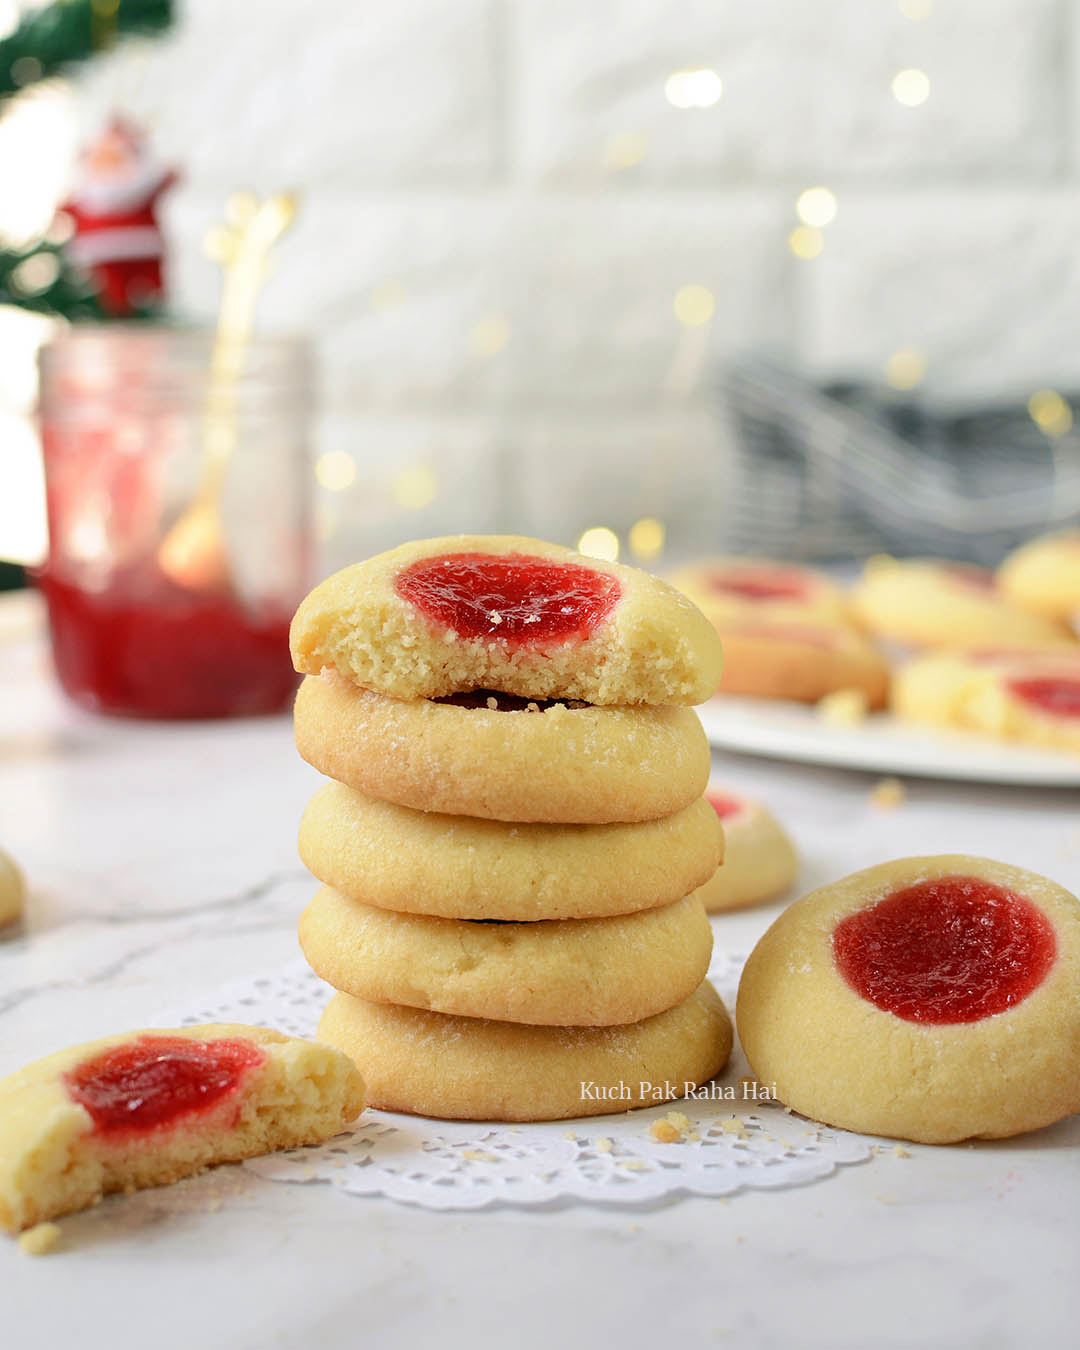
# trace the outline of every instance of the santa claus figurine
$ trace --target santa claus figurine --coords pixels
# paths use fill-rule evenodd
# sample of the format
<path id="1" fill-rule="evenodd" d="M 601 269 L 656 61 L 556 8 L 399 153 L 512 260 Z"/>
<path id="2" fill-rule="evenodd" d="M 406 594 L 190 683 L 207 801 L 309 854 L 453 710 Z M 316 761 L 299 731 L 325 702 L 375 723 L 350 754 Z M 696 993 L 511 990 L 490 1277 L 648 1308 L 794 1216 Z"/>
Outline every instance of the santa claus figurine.
<path id="1" fill-rule="evenodd" d="M 111 317 L 123 317 L 161 307 L 165 297 L 162 270 L 164 244 L 155 213 L 162 194 L 177 181 L 178 174 L 155 163 L 143 131 L 118 115 L 79 155 L 77 187 L 58 210 L 69 218 L 74 231 L 65 251 L 74 265 L 89 274 L 98 287 L 101 307 Z"/>

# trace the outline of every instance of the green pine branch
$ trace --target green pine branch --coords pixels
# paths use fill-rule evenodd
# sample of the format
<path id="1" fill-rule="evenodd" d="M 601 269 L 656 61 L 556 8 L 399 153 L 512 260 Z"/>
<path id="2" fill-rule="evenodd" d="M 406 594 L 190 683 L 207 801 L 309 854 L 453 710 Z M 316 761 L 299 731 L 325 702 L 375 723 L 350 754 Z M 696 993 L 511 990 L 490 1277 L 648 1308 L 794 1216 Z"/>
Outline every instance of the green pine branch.
<path id="1" fill-rule="evenodd" d="M 22 250 L 0 249 L 0 305 L 13 305 L 29 311 L 80 321 L 102 320 L 106 317 L 90 279 L 69 264 L 60 245 L 45 240 Z"/>
<path id="2" fill-rule="evenodd" d="M 25 12 L 15 30 L 0 40 L 0 102 L 16 94 L 26 86 L 61 73 L 73 65 L 83 62 L 127 36 L 156 34 L 169 27 L 173 18 L 173 0 L 53 0 L 48 5 Z"/>

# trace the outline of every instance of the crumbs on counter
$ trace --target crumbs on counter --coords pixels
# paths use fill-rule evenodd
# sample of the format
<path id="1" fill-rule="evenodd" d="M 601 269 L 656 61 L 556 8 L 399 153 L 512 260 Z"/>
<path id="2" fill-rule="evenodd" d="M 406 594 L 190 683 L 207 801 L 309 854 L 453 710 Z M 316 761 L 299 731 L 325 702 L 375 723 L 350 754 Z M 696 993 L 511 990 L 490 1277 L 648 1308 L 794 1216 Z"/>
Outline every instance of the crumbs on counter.
<path id="1" fill-rule="evenodd" d="M 903 783 L 896 777 L 885 777 L 878 781 L 870 791 L 869 797 L 872 806 L 879 810 L 892 810 L 898 808 L 906 800 L 907 790 Z"/>

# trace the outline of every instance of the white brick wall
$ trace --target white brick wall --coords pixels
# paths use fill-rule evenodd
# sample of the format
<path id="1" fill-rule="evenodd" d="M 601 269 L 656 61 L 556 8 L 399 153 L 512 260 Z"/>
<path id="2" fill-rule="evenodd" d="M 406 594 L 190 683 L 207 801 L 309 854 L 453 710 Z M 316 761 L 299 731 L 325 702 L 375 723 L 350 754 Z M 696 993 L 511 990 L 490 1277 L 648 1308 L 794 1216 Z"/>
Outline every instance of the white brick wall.
<path id="1" fill-rule="evenodd" d="M 313 330 L 319 340 L 324 406 L 317 449 L 349 449 L 359 464 L 354 487 L 327 500 L 325 526 L 341 554 L 412 531 L 501 525 L 569 537 L 591 522 L 626 527 L 637 515 L 665 513 L 704 547 L 723 529 L 726 432 L 710 407 L 710 372 L 726 355 L 765 343 L 784 344 L 819 373 L 878 377 L 891 351 L 913 345 L 928 355 L 927 390 L 940 397 L 1021 394 L 1038 384 L 1080 389 L 1080 0 L 937 0 L 924 21 L 905 19 L 895 0 L 409 0 L 370 6 L 347 0 L 187 0 L 185 26 L 166 41 L 102 64 L 80 84 L 87 119 L 118 103 L 151 123 L 162 154 L 184 163 L 186 180 L 169 205 L 176 301 L 194 315 L 212 314 L 217 280 L 199 245 L 230 187 L 301 187 L 302 220 L 283 246 L 262 314 L 267 327 Z M 798 262 L 786 246 L 799 190 L 827 183 L 840 203 L 820 258 Z M 725 91 L 715 107 L 680 111 L 663 94 L 671 72 L 703 66 L 719 72 Z M 388 486 L 404 466 L 435 466 L 439 496 L 420 513 L 401 513 Z M 672 313 L 675 292 L 692 284 L 716 295 L 716 318 L 704 329 L 682 329 Z M 928 72 L 932 95 L 923 107 L 901 107 L 889 89 L 894 73 L 912 65 Z"/>

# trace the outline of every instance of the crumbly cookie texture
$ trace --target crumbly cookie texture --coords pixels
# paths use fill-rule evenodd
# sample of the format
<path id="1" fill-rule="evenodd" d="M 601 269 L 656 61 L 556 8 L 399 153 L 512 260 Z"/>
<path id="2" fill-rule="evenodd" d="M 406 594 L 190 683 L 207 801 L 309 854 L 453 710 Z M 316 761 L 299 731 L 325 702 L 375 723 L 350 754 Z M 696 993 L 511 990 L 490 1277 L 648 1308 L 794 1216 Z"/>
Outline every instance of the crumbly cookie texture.
<path id="1" fill-rule="evenodd" d="M 319 771 L 372 797 L 425 811 L 509 821 L 593 824 L 653 820 L 682 810 L 701 795 L 709 778 L 709 745 L 698 717 L 691 709 L 667 707 L 571 707 L 558 703 L 542 712 L 474 709 L 424 699 L 402 700 L 354 686 L 337 676 L 304 679 L 293 712 L 298 752 Z"/>
<path id="2" fill-rule="evenodd" d="M 1003 593 L 1018 607 L 1053 621 L 1072 623 L 1080 633 L 1080 529 L 1038 537 L 1007 556 L 996 575 Z"/>
<path id="3" fill-rule="evenodd" d="M 300 826 L 299 849 L 302 860 L 318 879 L 366 904 L 397 911 L 473 920 L 535 921 L 590 918 L 631 913 L 674 902 L 708 880 L 724 856 L 723 830 L 715 812 L 702 797 L 670 816 L 653 821 L 594 825 L 560 825 L 504 822 L 419 811 L 375 799 L 339 783 L 325 783 L 307 806 Z"/>
<path id="4" fill-rule="evenodd" d="M 688 1085 L 706 1082 L 725 1066 L 732 1046 L 732 1025 L 718 995 L 706 981 L 683 1003 L 640 1022 L 612 1027 L 540 1027 L 452 1016 L 391 1005 L 368 1003 L 345 994 L 336 995 L 324 1011 L 319 1036 L 352 1056 L 366 1079 L 372 1107 L 452 1119 L 526 1121 L 580 1117 L 628 1110 L 685 1095 Z"/>
<path id="5" fill-rule="evenodd" d="M 714 612 L 710 607 L 707 611 L 722 638 L 725 652 L 725 665 L 719 689 L 723 693 L 815 703 L 836 691 L 856 691 L 868 708 L 880 708 L 885 700 L 888 684 L 888 666 L 882 653 L 860 633 L 845 625 L 824 623 L 818 620 L 745 617 Z"/>
<path id="6" fill-rule="evenodd" d="M 0 1082 L 0 1225 L 12 1233 L 96 1203 L 105 1193 L 167 1184 L 218 1163 L 238 1160 L 278 1149 L 320 1142 L 341 1131 L 364 1107 L 364 1084 L 349 1058 L 328 1047 L 262 1028 L 227 1024 L 210 1024 L 171 1030 L 153 1029 L 114 1036 L 68 1048 L 23 1068 Z M 160 1118 L 147 1128 L 103 1122 L 88 1103 L 86 1075 L 112 1056 L 132 1051 L 160 1060 L 180 1041 L 192 1052 L 224 1045 L 243 1050 L 248 1066 L 205 1107 L 192 1105 L 173 1118 Z M 113 1114 L 127 1111 L 131 1121 L 142 1103 L 114 1068 L 96 1094 Z M 151 1062 L 149 1083 L 168 1070 Z"/>
<path id="7" fill-rule="evenodd" d="M 740 1039 L 758 1081 L 770 1085 L 783 1103 L 810 1118 L 853 1130 L 929 1143 L 1010 1136 L 1045 1126 L 1080 1109 L 1080 901 L 1050 880 L 1007 864 L 961 855 L 901 859 L 872 867 L 812 893 L 784 910 L 751 953 L 740 984 L 736 1014 Z M 1021 957 L 1014 920 L 1007 919 L 1000 976 L 995 968 L 990 983 L 1036 972 L 1032 986 L 1007 1007 L 988 999 L 989 1014 L 950 1021 L 941 1013 L 897 1012 L 887 1001 L 894 996 L 963 998 L 988 944 L 993 911 L 980 909 L 949 932 L 934 934 L 932 923 L 900 928 L 914 943 L 914 955 L 901 951 L 896 965 L 880 942 L 865 949 L 869 972 L 884 992 L 877 1003 L 851 983 L 840 968 L 834 937 L 840 924 L 902 893 L 950 878 L 980 906 L 979 889 L 985 884 L 1019 897 L 1023 914 L 1033 909 L 1044 947 Z"/>
<path id="8" fill-rule="evenodd" d="M 356 685 L 403 699 L 433 698 L 476 688 L 495 689 L 532 698 L 577 699 L 599 705 L 690 705 L 703 702 L 715 691 L 721 670 L 721 647 L 715 632 L 692 602 L 669 585 L 637 569 L 591 559 L 556 545 L 524 537 L 460 535 L 408 543 L 332 575 L 312 591 L 295 613 L 290 638 L 294 664 L 299 672 L 314 675 L 331 668 Z M 423 560 L 479 556 L 527 569 L 522 560 L 574 569 L 567 575 L 598 579 L 599 592 L 583 601 L 574 595 L 561 607 L 557 596 L 545 610 L 543 596 L 517 577 L 514 586 L 527 592 L 523 600 L 500 590 L 501 581 L 489 577 L 476 583 L 483 593 L 472 605 L 483 604 L 481 632 L 459 631 L 437 605 L 428 611 L 406 580 Z M 532 638 L 528 622 L 540 634 L 551 611 L 581 605 L 584 616 L 579 629 Z M 523 621 L 511 622 L 512 609 Z"/>
<path id="9" fill-rule="evenodd" d="M 916 648 L 963 648 L 981 645 L 1004 645 L 1033 648 L 1069 645 L 1074 641 L 1064 624 L 1017 607 L 995 586 L 993 574 L 971 566 L 932 559 L 898 560 L 884 557 L 871 560 L 851 594 L 852 611 L 867 630 L 879 637 Z"/>
<path id="10" fill-rule="evenodd" d="M 1071 652 L 989 653 L 944 652 L 928 654 L 911 660 L 895 674 L 890 702 L 898 716 L 914 721 L 961 728 L 1046 749 L 1080 753 L 1080 648 L 1074 656 Z"/>
<path id="11" fill-rule="evenodd" d="M 339 990 L 371 1002 L 397 1004 L 464 1016 L 545 1026 L 602 1026 L 639 1021 L 671 1007 L 688 997 L 706 976 L 712 947 L 711 929 L 700 902 L 690 895 L 670 905 L 623 916 L 518 923 L 471 921 L 399 913 L 362 904 L 324 886 L 305 910 L 299 925 L 300 944 L 315 973 Z"/>
<path id="12" fill-rule="evenodd" d="M 722 821 L 725 837 L 725 857 L 722 865 L 695 893 L 709 913 L 742 909 L 764 903 L 783 894 L 794 882 L 798 869 L 798 858 L 793 841 L 770 810 L 755 799 L 730 794 L 720 787 L 710 795 L 723 807 Z"/>

